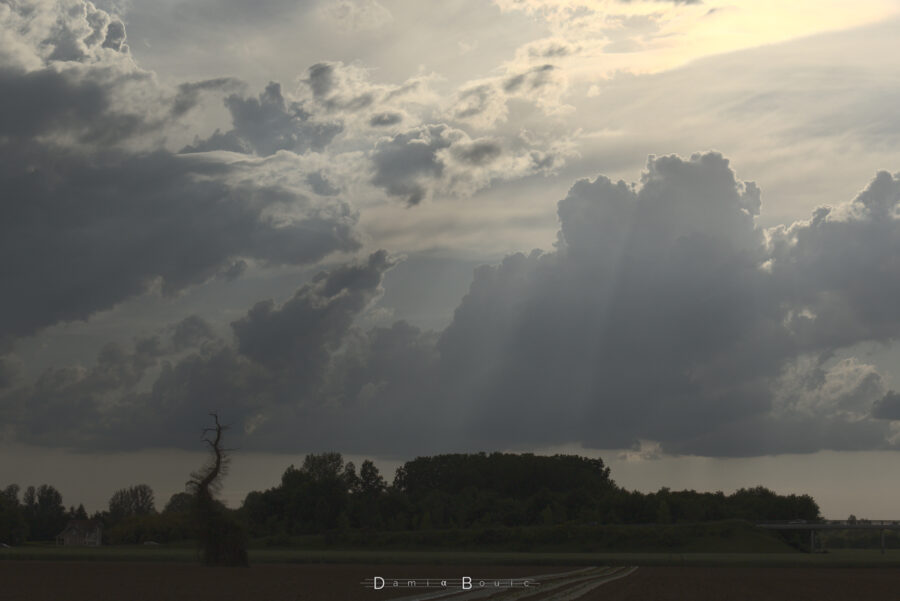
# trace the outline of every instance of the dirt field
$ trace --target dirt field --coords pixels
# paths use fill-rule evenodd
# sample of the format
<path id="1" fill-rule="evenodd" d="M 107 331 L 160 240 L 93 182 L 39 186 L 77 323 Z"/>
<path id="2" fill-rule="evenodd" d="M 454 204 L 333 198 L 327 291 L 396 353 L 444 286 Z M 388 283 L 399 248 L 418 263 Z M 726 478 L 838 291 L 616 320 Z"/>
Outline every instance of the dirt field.
<path id="1" fill-rule="evenodd" d="M 900 568 L 792 568 L 668 567 L 643 567 L 629 577 L 606 584 L 581 601 L 803 601 L 881 601 L 889 599 L 900 599 Z"/>
<path id="2" fill-rule="evenodd" d="M 499 598 L 532 601 L 551 598 L 569 601 L 714 601 L 879 600 L 900 598 L 900 568 L 763 568 L 641 567 L 632 573 L 623 568 L 605 569 L 535 566 L 332 565 L 328 564 L 260 565 L 245 569 L 207 568 L 189 564 L 90 562 L 0 561 L 0 600 L 45 601 L 144 601 L 207 600 L 223 601 L 372 600 L 421 596 L 434 590 L 393 589 L 391 578 L 411 579 L 472 577 L 475 590 L 449 599 L 494 598 L 489 590 L 494 578 L 518 579 L 542 575 L 540 590 L 508 589 Z M 360 584 L 365 578 L 385 577 L 385 590 L 375 591 Z M 480 578 L 486 580 L 486 589 L 477 590 Z"/>
<path id="3" fill-rule="evenodd" d="M 207 568 L 200 565 L 127 562 L 83 562 L 1 561 L 0 566 L 0 600 L 43 601 L 291 601 L 305 600 L 316 601 L 376 600 L 409 595 L 417 592 L 409 589 L 393 590 L 389 583 L 381 592 L 364 588 L 360 583 L 367 578 L 459 578 L 469 576 L 476 578 L 515 578 L 555 572 L 572 571 L 572 567 L 556 568 L 545 566 L 502 566 L 495 568 L 480 566 L 458 566 L 297 564 L 255 565 L 249 568 Z"/>

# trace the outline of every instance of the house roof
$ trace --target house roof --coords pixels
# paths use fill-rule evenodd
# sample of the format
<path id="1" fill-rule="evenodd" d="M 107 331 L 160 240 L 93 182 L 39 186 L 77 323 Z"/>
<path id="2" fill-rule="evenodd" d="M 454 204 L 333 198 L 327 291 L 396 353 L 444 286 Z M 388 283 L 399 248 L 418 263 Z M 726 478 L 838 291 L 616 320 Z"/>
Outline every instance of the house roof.
<path id="1" fill-rule="evenodd" d="M 102 523 L 96 520 L 70 520 L 60 535 L 70 532 L 87 533 L 92 532 L 98 529 L 102 529 Z"/>

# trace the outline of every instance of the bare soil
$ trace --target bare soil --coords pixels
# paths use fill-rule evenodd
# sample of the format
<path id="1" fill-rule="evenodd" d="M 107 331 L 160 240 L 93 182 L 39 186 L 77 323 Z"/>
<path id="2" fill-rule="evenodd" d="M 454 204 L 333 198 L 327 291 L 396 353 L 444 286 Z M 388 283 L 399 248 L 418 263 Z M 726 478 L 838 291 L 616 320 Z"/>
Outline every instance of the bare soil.
<path id="1" fill-rule="evenodd" d="M 254 565 L 248 568 L 215 568 L 189 564 L 121 562 L 0 561 L 0 600 L 5 601 L 310 601 L 376 600 L 410 595 L 418 591 L 403 588 L 395 591 L 390 585 L 390 578 L 459 578 L 469 576 L 474 579 L 513 578 L 569 571 L 573 567 L 531 566 L 398 565 L 274 564 Z M 388 580 L 384 590 L 376 591 L 361 585 L 364 579 L 380 576 Z"/>
<path id="2" fill-rule="evenodd" d="M 249 568 L 209 568 L 197 565 L 169 563 L 105 562 L 1 561 L 0 566 L 0 600 L 45 601 L 319 601 L 376 600 L 427 592 L 391 588 L 391 578 L 458 578 L 470 575 L 477 584 L 478 579 L 516 578 L 573 571 L 574 567 L 527 566 L 280 564 L 256 565 Z M 629 576 L 604 584 L 577 599 L 581 601 L 862 601 L 900 598 L 900 568 L 761 568 L 739 567 L 642 567 Z M 387 586 L 381 592 L 362 587 L 363 579 L 384 576 Z M 536 601 L 549 595 L 548 591 L 526 599 Z"/>
<path id="3" fill-rule="evenodd" d="M 900 598 L 900 568 L 796 568 L 688 567 L 641 567 L 629 577 L 606 584 L 585 597 L 582 601 L 822 601 L 881 601 Z"/>

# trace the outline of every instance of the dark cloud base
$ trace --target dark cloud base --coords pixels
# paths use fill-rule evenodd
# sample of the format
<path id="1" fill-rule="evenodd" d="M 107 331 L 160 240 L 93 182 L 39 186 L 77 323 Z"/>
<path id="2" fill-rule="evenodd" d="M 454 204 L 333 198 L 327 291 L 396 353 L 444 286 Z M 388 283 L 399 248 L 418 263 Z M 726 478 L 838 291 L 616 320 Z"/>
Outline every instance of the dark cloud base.
<path id="1" fill-rule="evenodd" d="M 441 332 L 424 332 L 403 322 L 364 331 L 354 323 L 380 295 L 382 276 L 394 264 L 383 251 L 314 278 L 285 303 L 261 302 L 232 324 L 234 341 L 213 339 L 201 319 L 192 318 L 176 326 L 171 340 L 105 354 L 90 371 L 50 371 L 38 382 L 4 394 L 3 405 L 16 408 L 16 430 L 21 441 L 109 448 L 188 445 L 206 410 L 215 409 L 236 426 L 234 442 L 243 448 L 287 451 L 336 447 L 346 452 L 410 455 L 455 450 L 518 448 L 577 442 L 598 448 L 629 448 L 641 440 L 658 441 L 666 453 L 743 456 L 791 452 L 892 448 L 890 420 L 896 418 L 896 397 L 878 373 L 851 362 L 828 362 L 837 351 L 867 340 L 892 341 L 900 331 L 900 319 L 891 300 L 898 281 L 900 179 L 881 173 L 854 201 L 836 209 L 819 209 L 810 221 L 764 231 L 753 223 L 761 201 L 757 186 L 738 181 L 725 158 L 709 152 L 684 159 L 672 156 L 652 158 L 638 186 L 603 179 L 578 181 L 559 204 L 560 228 L 556 251 L 510 255 L 499 266 L 480 266 L 450 325 Z M 57 431 L 48 416 L 66 412 L 68 431 Z M 148 391 L 138 392 L 137 380 L 159 369 Z"/>
<path id="2" fill-rule="evenodd" d="M 546 172 L 561 158 L 528 142 L 478 137 L 445 123 L 415 123 L 405 105 L 388 102 L 415 90 L 417 81 L 392 89 L 367 84 L 342 63 L 313 64 L 296 101 L 273 82 L 257 95 L 246 95 L 240 82 L 224 77 L 167 88 L 132 62 L 122 22 L 87 2 L 73 1 L 65 12 L 56 3 L 7 3 L 6 14 L 29 24 L 10 32 L 0 53 L 12 61 L 0 69 L 0 314 L 0 410 L 5 436 L 20 442 L 85 449 L 191 447 L 211 408 L 234 425 L 234 444 L 248 450 L 340 449 L 345 452 L 411 455 L 457 450 L 520 448 L 577 442 L 598 448 L 628 448 L 650 440 L 669 453 L 733 456 L 897 447 L 893 421 L 900 419 L 900 400 L 875 368 L 840 355 L 863 342 L 892 343 L 900 334 L 900 178 L 882 171 L 857 198 L 839 208 L 818 208 L 808 220 L 766 230 L 755 225 L 762 197 L 753 182 L 741 182 L 721 154 L 651 157 L 639 183 L 578 180 L 557 207 L 560 227 L 554 251 L 509 255 L 498 265 L 479 267 L 449 326 L 439 332 L 423 331 L 400 320 L 388 327 L 360 327 L 381 295 L 384 275 L 397 261 L 381 250 L 321 273 L 281 303 L 264 299 L 231 323 L 231 335 L 223 338 L 200 316 L 192 316 L 125 346 L 107 345 L 91 365 L 49 369 L 35 379 L 24 379 L 14 342 L 55 324 L 84 319 L 153 290 L 168 296 L 215 278 L 234 279 L 260 265 L 305 265 L 361 248 L 356 211 L 340 196 L 347 187 L 319 158 L 355 120 L 382 136 L 362 156 L 360 180 L 413 207 L 430 198 L 468 193 L 497 179 Z M 460 121 L 492 123 L 505 118 L 507 101 L 562 90 L 557 66 L 545 64 L 465 89 L 454 96 L 447 114 Z M 231 118 L 231 128 L 198 137 L 178 154 L 164 148 L 164 133 L 181 127 L 205 94 L 220 95 Z M 314 167 L 290 182 L 267 170 L 268 164 L 303 155 Z M 690 5 L 697 0 L 659 0 Z"/>

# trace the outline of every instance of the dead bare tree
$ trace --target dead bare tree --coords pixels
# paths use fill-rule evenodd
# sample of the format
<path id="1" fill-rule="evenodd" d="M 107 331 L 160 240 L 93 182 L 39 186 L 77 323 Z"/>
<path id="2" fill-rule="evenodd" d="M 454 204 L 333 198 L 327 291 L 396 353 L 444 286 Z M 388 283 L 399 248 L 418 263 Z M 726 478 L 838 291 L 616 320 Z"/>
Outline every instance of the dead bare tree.
<path id="1" fill-rule="evenodd" d="M 222 444 L 223 434 L 229 427 L 220 423 L 218 413 L 210 412 L 215 426 L 203 429 L 202 440 L 208 445 L 211 455 L 208 464 L 197 472 L 192 473 L 187 485 L 194 497 L 194 509 L 198 540 L 204 563 L 211 565 L 248 566 L 247 539 L 242 527 L 229 515 L 226 508 L 215 499 L 215 495 L 220 491 L 222 480 L 227 471 L 229 461 L 228 450 Z"/>

